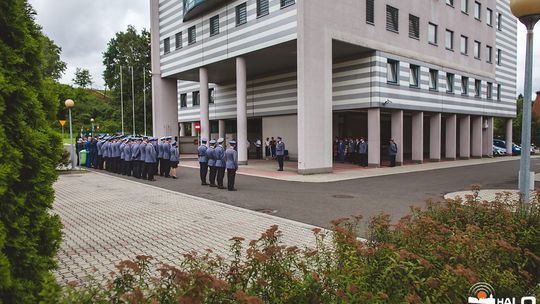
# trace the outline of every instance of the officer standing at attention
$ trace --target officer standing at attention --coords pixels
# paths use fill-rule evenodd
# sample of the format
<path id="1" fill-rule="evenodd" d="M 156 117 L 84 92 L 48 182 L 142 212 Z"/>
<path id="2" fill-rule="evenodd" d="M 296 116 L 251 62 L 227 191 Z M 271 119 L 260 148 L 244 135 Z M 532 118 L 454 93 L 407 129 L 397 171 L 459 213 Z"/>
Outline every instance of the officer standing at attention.
<path id="1" fill-rule="evenodd" d="M 398 151 L 398 149 L 397 145 L 393 139 L 390 139 L 389 141 L 388 152 L 390 160 L 390 167 L 395 167 L 396 165 L 396 155 Z"/>
<path id="2" fill-rule="evenodd" d="M 144 135 L 143 140 L 140 146 L 141 158 L 141 164 L 140 162 L 141 168 L 141 178 L 145 180 L 147 179 L 148 173 L 148 168 L 146 164 L 146 147 L 148 144 L 148 137 Z"/>
<path id="3" fill-rule="evenodd" d="M 123 175 L 125 175 L 126 170 L 125 169 L 125 154 L 124 152 L 126 144 L 126 138 L 123 138 L 120 145 L 120 169 L 119 173 Z"/>
<path id="4" fill-rule="evenodd" d="M 171 143 L 170 156 L 170 165 L 171 169 L 170 170 L 170 174 L 173 179 L 177 179 L 177 172 L 176 172 L 179 162 L 179 152 L 177 147 L 177 143 L 178 142 L 174 141 Z"/>
<path id="5" fill-rule="evenodd" d="M 162 160 L 163 168 L 164 172 L 163 173 L 166 178 L 170 178 L 170 170 L 171 166 L 170 161 L 170 155 L 172 138 L 173 137 L 170 136 L 166 137 L 162 147 L 163 151 Z"/>
<path id="6" fill-rule="evenodd" d="M 236 191 L 238 190 L 234 188 L 235 182 L 235 178 L 236 172 L 238 168 L 238 160 L 237 151 L 235 150 L 236 142 L 237 141 L 231 140 L 230 143 L 230 147 L 226 150 L 225 155 L 226 166 L 227 172 L 228 191 Z"/>
<path id="7" fill-rule="evenodd" d="M 368 145 L 363 137 L 360 140 L 359 146 L 360 164 L 363 167 L 367 167 L 368 165 Z"/>
<path id="8" fill-rule="evenodd" d="M 133 143 L 132 142 L 133 138 L 129 137 L 124 148 L 124 175 L 131 176 L 132 174 L 132 147 Z"/>
<path id="9" fill-rule="evenodd" d="M 218 189 L 226 189 L 223 185 L 223 181 L 225 172 L 226 165 L 224 157 L 225 155 L 223 145 L 224 140 L 223 138 L 219 138 L 217 142 L 218 146 L 215 148 L 214 153 L 216 161 L 217 179 Z"/>
<path id="10" fill-rule="evenodd" d="M 157 144 L 158 152 L 157 156 L 157 160 L 159 167 L 159 175 L 162 176 L 164 175 L 163 160 L 162 162 L 163 156 L 163 152 L 164 150 L 163 145 L 165 141 L 165 137 L 161 137 L 159 142 Z"/>
<path id="11" fill-rule="evenodd" d="M 206 179 L 208 171 L 208 163 L 207 150 L 208 148 L 206 144 L 207 143 L 207 139 L 206 138 L 202 138 L 201 140 L 202 144 L 198 147 L 198 161 L 200 165 L 200 175 L 201 185 L 209 185 L 206 181 Z"/>
<path id="12" fill-rule="evenodd" d="M 283 171 L 285 149 L 285 145 L 283 142 L 281 137 L 278 137 L 278 142 L 276 145 L 276 156 L 278 161 L 279 167 L 278 171 Z"/>
<path id="13" fill-rule="evenodd" d="M 215 181 L 216 177 L 216 169 L 215 165 L 216 163 L 215 154 L 215 150 L 216 140 L 212 139 L 209 143 L 210 145 L 206 151 L 206 152 L 208 163 L 207 162 L 210 171 L 209 175 L 209 179 L 210 187 L 216 187 Z"/>
<path id="14" fill-rule="evenodd" d="M 101 170 L 103 169 L 103 152 L 102 147 L 104 143 L 103 136 L 99 136 L 98 141 L 96 145 L 97 151 L 97 168 Z"/>
<path id="15" fill-rule="evenodd" d="M 157 157 L 157 151 L 154 145 L 156 145 L 155 140 L 156 142 L 156 138 L 151 138 L 149 142 L 146 146 L 145 148 L 146 152 L 145 157 L 145 166 L 147 167 L 148 181 L 155 181 L 154 176 L 156 172 L 155 169 L 156 169 Z"/>
<path id="16" fill-rule="evenodd" d="M 135 137 L 135 141 L 132 146 L 132 166 L 133 176 L 136 178 L 140 179 L 141 172 L 140 165 L 140 160 L 141 156 L 140 149 L 141 138 L 137 137 L 136 139 Z"/>

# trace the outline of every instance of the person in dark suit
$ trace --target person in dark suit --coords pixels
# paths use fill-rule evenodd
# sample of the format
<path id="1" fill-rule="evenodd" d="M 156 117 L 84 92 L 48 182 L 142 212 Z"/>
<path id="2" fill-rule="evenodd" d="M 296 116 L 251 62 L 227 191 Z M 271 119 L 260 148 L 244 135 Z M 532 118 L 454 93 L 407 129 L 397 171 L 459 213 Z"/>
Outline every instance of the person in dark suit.
<path id="1" fill-rule="evenodd" d="M 388 148 L 388 152 L 390 160 L 390 167 L 395 167 L 396 165 L 396 157 L 398 150 L 397 144 L 395 143 L 393 139 L 390 139 Z"/>
<path id="2" fill-rule="evenodd" d="M 225 160 L 227 172 L 228 191 L 236 191 L 238 190 L 234 187 L 235 185 L 235 180 L 236 172 L 238 168 L 238 159 L 237 152 L 235 149 L 236 145 L 236 141 L 232 140 L 228 143 L 230 143 L 230 147 L 226 150 L 225 155 Z"/>
<path id="3" fill-rule="evenodd" d="M 214 153 L 216 161 L 217 179 L 218 189 L 225 189 L 223 182 L 225 171 L 226 165 L 224 157 L 225 156 L 225 152 L 223 146 L 224 138 L 219 138 L 217 144 L 218 142 L 218 146 L 215 148 Z"/>
<path id="4" fill-rule="evenodd" d="M 200 175 L 201 185 L 209 185 L 206 181 L 208 170 L 208 161 L 207 150 L 208 148 L 206 144 L 207 143 L 207 139 L 205 138 L 201 138 L 201 144 L 198 148 L 198 160 L 200 167 Z"/>

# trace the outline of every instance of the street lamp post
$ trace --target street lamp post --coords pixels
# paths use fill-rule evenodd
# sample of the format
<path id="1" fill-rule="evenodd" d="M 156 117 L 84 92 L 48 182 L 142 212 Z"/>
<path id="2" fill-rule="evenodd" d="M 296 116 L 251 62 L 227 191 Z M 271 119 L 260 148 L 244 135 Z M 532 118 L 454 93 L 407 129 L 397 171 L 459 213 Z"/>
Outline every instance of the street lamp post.
<path id="1" fill-rule="evenodd" d="M 75 161 L 73 137 L 72 130 L 72 119 L 71 110 L 74 106 L 75 104 L 73 100 L 69 99 L 68 98 L 65 102 L 66 109 L 67 108 L 68 108 L 69 116 L 69 124 L 70 138 L 71 150 L 70 152 L 72 169 L 75 168 Z"/>
<path id="2" fill-rule="evenodd" d="M 527 28 L 526 60 L 525 63 L 524 88 L 524 95 L 522 121 L 522 141 L 519 178 L 519 190 L 523 196 L 521 205 L 523 210 L 524 205 L 529 203 L 531 182 L 530 165 L 531 129 L 531 119 L 532 79 L 533 51 L 533 31 L 536 24 L 540 19 L 540 1 L 536 0 L 511 0 L 510 7 L 513 15 L 517 17 Z"/>
<path id="3" fill-rule="evenodd" d="M 94 120 L 95 122 L 94 118 L 92 118 L 90 119 L 91 123 L 91 128 L 92 136 L 94 136 Z"/>

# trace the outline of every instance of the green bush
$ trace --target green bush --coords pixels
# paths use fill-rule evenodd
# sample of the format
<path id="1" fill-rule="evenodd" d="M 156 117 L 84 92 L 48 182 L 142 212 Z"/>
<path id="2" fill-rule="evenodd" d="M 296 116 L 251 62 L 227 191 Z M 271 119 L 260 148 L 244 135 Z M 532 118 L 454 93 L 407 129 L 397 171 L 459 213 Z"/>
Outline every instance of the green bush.
<path id="1" fill-rule="evenodd" d="M 54 199 L 52 184 L 57 176 L 55 170 L 60 154 L 60 137 L 49 128 L 55 118 L 57 101 L 48 88 L 52 79 L 45 79 L 43 34 L 32 18 L 33 11 L 25 0 L 6 0 L 0 2 L 0 253 L 0 303 L 23 303 L 54 302 L 57 286 L 53 276 L 50 272 L 55 266 L 54 258 L 61 238 L 59 219 L 49 213 Z"/>
<path id="2" fill-rule="evenodd" d="M 259 239 L 246 243 L 239 236 L 231 239 L 230 255 L 225 259 L 209 251 L 202 253 L 192 252 L 184 255 L 183 262 L 177 266 L 152 264 L 152 257 L 138 256 L 135 261 L 124 261 L 117 265 L 118 271 L 106 285 L 91 281 L 78 285 L 74 282 L 64 289 L 62 303 L 343 303 L 465 303 L 470 286 L 478 282 L 488 282 L 494 287 L 498 296 L 509 297 L 537 294 L 540 281 L 540 214 L 538 201 L 532 204 L 527 216 L 517 215 L 511 211 L 518 204 L 502 196 L 493 202 L 481 202 L 473 195 L 464 202 L 450 200 L 440 203 L 429 202 L 425 209 L 413 208 L 411 214 L 392 224 L 388 215 L 381 215 L 369 220 L 368 240 L 360 240 L 356 233 L 360 216 L 333 221 L 331 231 L 313 230 L 316 245 L 312 248 L 301 248 L 286 246 L 281 242 L 281 233 L 275 225 L 263 233 Z"/>

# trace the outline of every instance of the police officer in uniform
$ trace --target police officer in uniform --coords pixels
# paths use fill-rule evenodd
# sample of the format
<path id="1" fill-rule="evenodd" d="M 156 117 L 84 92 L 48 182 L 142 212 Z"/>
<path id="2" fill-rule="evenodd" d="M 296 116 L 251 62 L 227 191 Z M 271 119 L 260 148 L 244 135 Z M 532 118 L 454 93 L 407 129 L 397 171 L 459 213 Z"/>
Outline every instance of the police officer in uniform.
<path id="1" fill-rule="evenodd" d="M 133 143 L 132 142 L 132 137 L 128 138 L 128 139 L 124 148 L 124 170 L 123 175 L 131 176 L 132 174 L 132 147 Z"/>
<path id="2" fill-rule="evenodd" d="M 170 166 L 171 168 L 170 159 L 170 154 L 172 137 L 170 136 L 169 136 L 165 138 L 165 142 L 163 143 L 162 148 L 163 152 L 162 157 L 163 172 L 162 172 L 166 178 L 170 178 Z"/>
<path id="3" fill-rule="evenodd" d="M 236 142 L 237 141 L 231 140 L 230 143 L 230 147 L 226 150 L 225 155 L 226 166 L 227 172 L 228 191 L 237 191 L 234 186 L 235 184 L 235 178 L 236 172 L 238 168 L 238 160 L 237 151 L 235 150 Z"/>
<path id="4" fill-rule="evenodd" d="M 216 165 L 215 150 L 216 140 L 212 139 L 209 143 L 211 145 L 207 148 L 206 152 L 208 163 L 207 162 L 209 169 L 209 183 L 210 187 L 216 187 L 215 181 L 216 179 L 216 168 L 215 163 Z"/>
<path id="5" fill-rule="evenodd" d="M 139 137 L 135 138 L 135 141 L 132 146 L 132 166 L 133 176 L 136 178 L 140 179 L 141 174 L 140 163 L 141 156 L 140 147 L 141 139 L 142 138 Z"/>
<path id="6" fill-rule="evenodd" d="M 127 175 L 124 173 L 126 172 L 125 167 L 125 148 L 127 141 L 126 143 L 126 138 L 122 139 L 119 149 L 120 147 L 120 169 L 119 173 L 123 175 Z"/>
<path id="7" fill-rule="evenodd" d="M 219 138 L 217 144 L 218 142 L 218 146 L 215 148 L 214 153 L 216 161 L 217 179 L 218 189 L 226 189 L 223 185 L 223 181 L 225 172 L 226 165 L 224 157 L 225 155 L 223 145 L 224 140 L 223 138 Z"/>
<path id="8" fill-rule="evenodd" d="M 143 140 L 140 146 L 141 156 L 141 178 L 143 179 L 147 179 L 148 173 L 148 167 L 146 164 L 146 147 L 148 144 L 148 137 L 144 135 Z"/>
<path id="9" fill-rule="evenodd" d="M 201 140 L 202 144 L 198 147 L 198 159 L 200 166 L 200 175 L 201 185 L 209 185 L 206 181 L 207 174 L 208 170 L 208 165 L 207 150 L 208 148 L 206 144 L 207 143 L 207 139 L 206 138 L 202 138 Z"/>
<path id="10" fill-rule="evenodd" d="M 99 139 L 96 145 L 97 151 L 97 169 L 103 170 L 103 151 L 102 147 L 105 141 L 103 140 L 103 136 L 99 136 Z"/>
<path id="11" fill-rule="evenodd" d="M 161 137 L 159 142 L 157 144 L 158 152 L 157 156 L 157 160 L 159 167 L 159 175 L 162 176 L 164 175 L 163 160 L 162 162 L 163 156 L 163 152 L 164 150 L 163 145 L 165 141 L 165 137 Z"/>
<path id="12" fill-rule="evenodd" d="M 285 149 L 285 145 L 283 142 L 281 137 L 278 137 L 278 142 L 276 145 L 276 156 L 278 161 L 279 167 L 278 171 L 283 171 L 284 159 Z"/>
<path id="13" fill-rule="evenodd" d="M 155 143 L 156 139 L 155 138 L 151 138 L 148 144 L 146 145 L 145 150 L 145 166 L 147 167 L 148 181 L 155 181 L 154 176 L 156 172 L 157 156 L 157 151 L 156 147 L 153 147 L 157 144 Z"/>

